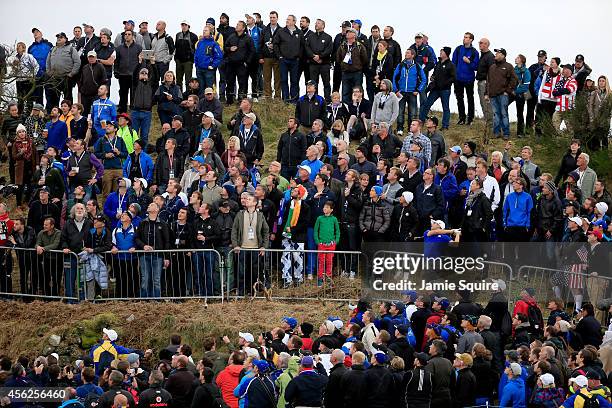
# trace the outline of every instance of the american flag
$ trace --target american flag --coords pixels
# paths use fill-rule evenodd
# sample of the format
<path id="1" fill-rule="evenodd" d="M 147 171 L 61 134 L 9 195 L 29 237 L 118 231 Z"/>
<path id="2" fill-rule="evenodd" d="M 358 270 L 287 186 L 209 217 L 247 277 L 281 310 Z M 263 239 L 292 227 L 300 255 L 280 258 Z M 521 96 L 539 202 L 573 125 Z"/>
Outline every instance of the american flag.
<path id="1" fill-rule="evenodd" d="M 589 254 L 586 245 L 581 245 L 576 251 L 576 253 L 579 263 L 573 264 L 570 270 L 571 274 L 569 275 L 568 284 L 570 288 L 583 288 L 583 275 L 587 272 L 588 266 L 588 256 Z"/>
<path id="2" fill-rule="evenodd" d="M 568 78 L 561 78 L 557 83 L 555 88 L 556 90 L 567 89 L 570 91 L 570 94 L 564 94 L 559 96 L 558 99 L 556 110 L 561 112 L 574 109 L 574 106 L 576 93 L 578 86 L 577 82 L 574 78 L 570 77 Z"/>

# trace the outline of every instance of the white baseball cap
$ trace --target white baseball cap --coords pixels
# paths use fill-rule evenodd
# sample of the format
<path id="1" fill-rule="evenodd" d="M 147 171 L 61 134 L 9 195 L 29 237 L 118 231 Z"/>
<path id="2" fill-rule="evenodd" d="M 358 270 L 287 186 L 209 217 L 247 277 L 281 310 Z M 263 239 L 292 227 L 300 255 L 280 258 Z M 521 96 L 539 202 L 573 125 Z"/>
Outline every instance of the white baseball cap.
<path id="1" fill-rule="evenodd" d="M 587 377 L 583 375 L 579 375 L 578 377 L 572 378 L 569 379 L 569 382 L 573 382 L 576 383 L 577 386 L 581 388 L 587 387 L 588 383 L 588 381 Z"/>
<path id="2" fill-rule="evenodd" d="M 549 373 L 544 373 L 546 374 L 542 374 L 539 378 L 542 383 L 543 386 L 548 386 L 553 385 L 554 387 L 554 377 L 553 375 Z"/>
<path id="3" fill-rule="evenodd" d="M 245 332 L 239 332 L 239 337 L 244 339 L 245 340 L 250 343 L 253 342 L 254 342 L 254 337 L 251 333 Z"/>
<path id="4" fill-rule="evenodd" d="M 103 333 L 107 335 L 110 341 L 114 341 L 117 340 L 118 336 L 117 332 L 116 331 L 111 329 L 103 328 Z"/>
<path id="5" fill-rule="evenodd" d="M 583 222 L 581 217 L 569 217 L 569 219 L 567 220 L 574 222 L 580 227 L 582 227 Z"/>
<path id="6" fill-rule="evenodd" d="M 445 223 L 441 220 L 431 220 L 431 224 L 435 224 L 434 223 L 438 225 L 441 229 L 445 229 Z"/>

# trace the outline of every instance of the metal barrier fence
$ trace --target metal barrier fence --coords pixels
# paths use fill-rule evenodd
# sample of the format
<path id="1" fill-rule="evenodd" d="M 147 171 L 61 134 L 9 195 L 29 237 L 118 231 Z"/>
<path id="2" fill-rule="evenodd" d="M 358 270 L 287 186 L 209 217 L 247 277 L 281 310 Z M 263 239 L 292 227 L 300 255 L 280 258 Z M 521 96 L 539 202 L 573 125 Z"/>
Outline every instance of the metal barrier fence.
<path id="1" fill-rule="evenodd" d="M 287 300 L 304 300 L 313 299 L 346 301 L 358 299 L 361 295 L 361 279 L 366 270 L 365 254 L 357 251 L 332 251 L 289 249 L 241 249 L 227 251 L 225 272 L 227 284 L 228 298 L 251 297 L 264 297 L 268 299 Z"/>
<path id="2" fill-rule="evenodd" d="M 222 273 L 224 261 L 219 252 L 213 249 L 173 249 L 149 251 L 140 250 L 128 251 L 113 251 L 97 254 L 79 254 L 81 273 L 84 278 L 85 298 L 89 300 L 148 300 L 213 299 L 222 300 L 224 296 L 224 278 Z"/>
<path id="3" fill-rule="evenodd" d="M 115 251 L 100 253 L 91 253 L 83 252 L 79 254 L 57 250 L 45 251 L 39 254 L 36 249 L 24 248 L 0 247 L 0 297 L 13 299 L 18 298 L 24 299 L 63 300 L 72 303 L 84 300 L 141 300 L 216 299 L 223 300 L 225 292 L 223 269 L 224 261 L 219 252 L 212 249 L 195 250 Z"/>
<path id="4" fill-rule="evenodd" d="M 561 298 L 566 305 L 573 304 L 579 299 L 582 303 L 591 302 L 595 307 L 598 300 L 611 297 L 612 277 L 560 269 L 525 265 L 518 268 L 517 279 L 509 282 L 509 293 L 514 295 L 513 300 L 518 298 L 520 290 L 525 287 L 533 287 L 536 293 L 535 297 L 540 302 L 546 302 L 552 298 Z M 596 310 L 596 316 L 606 327 L 609 322 L 606 321 L 607 311 Z"/>
<path id="5" fill-rule="evenodd" d="M 84 295 L 79 288 L 79 270 L 70 266 L 78 263 L 77 255 L 71 252 L 65 253 L 60 250 L 38 250 L 34 248 L 24 248 L 1 246 L 0 251 L 0 298 L 30 300 L 37 298 L 48 300 L 64 300 L 70 303 L 76 302 Z"/>

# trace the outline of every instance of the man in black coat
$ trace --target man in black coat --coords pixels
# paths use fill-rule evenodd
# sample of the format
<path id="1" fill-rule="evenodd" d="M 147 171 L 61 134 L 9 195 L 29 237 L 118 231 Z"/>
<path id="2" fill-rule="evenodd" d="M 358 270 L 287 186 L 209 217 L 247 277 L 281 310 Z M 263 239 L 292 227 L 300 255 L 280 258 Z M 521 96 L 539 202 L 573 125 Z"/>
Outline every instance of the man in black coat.
<path id="1" fill-rule="evenodd" d="M 171 394 L 161 386 L 164 380 L 164 374 L 159 370 L 153 370 L 150 375 L 148 380 L 149 384 L 149 388 L 142 392 L 139 397 L 138 406 L 147 408 L 160 407 L 168 407 L 172 398 Z M 201 407 L 205 405 L 197 405 Z"/>
<path id="2" fill-rule="evenodd" d="M 491 366 L 495 372 L 501 372 L 503 365 L 504 359 L 501 339 L 499 333 L 491 330 L 492 318 L 485 315 L 481 315 L 478 320 L 477 328 L 479 333 L 483 339 L 485 347 L 490 351 L 492 355 Z"/>
<path id="3" fill-rule="evenodd" d="M 467 353 L 460 354 L 457 354 L 453 364 L 457 374 L 455 375 L 451 375 L 451 384 L 453 407 L 458 408 L 470 407 L 475 405 L 476 387 L 476 378 L 471 369 L 473 363 L 473 359 L 471 355 Z"/>
<path id="4" fill-rule="evenodd" d="M 280 175 L 286 179 L 290 179 L 294 177 L 298 165 L 304 160 L 307 146 L 307 140 L 305 135 L 298 131 L 299 121 L 294 118 L 288 118 L 288 130 L 280 136 L 279 142 L 277 148 L 277 156 L 276 160 L 282 164 Z"/>
<path id="5" fill-rule="evenodd" d="M 305 356 L 301 358 L 300 367 L 300 373 L 289 382 L 285 391 L 285 400 L 290 406 L 299 407 L 297 406 L 316 407 L 321 406 L 325 389 L 328 383 L 328 379 L 326 375 L 325 370 L 321 364 L 318 364 L 319 367 L 315 369 L 315 364 L 313 356 Z"/>
<path id="6" fill-rule="evenodd" d="M 582 317 L 576 326 L 575 332 L 581 335 L 584 346 L 585 345 L 592 345 L 598 348 L 602 342 L 601 325 L 594 316 L 594 309 L 592 304 L 588 303 L 583 305 L 580 313 Z"/>
<path id="7" fill-rule="evenodd" d="M 227 91 L 227 105 L 233 104 L 234 100 L 236 78 L 238 81 L 238 95 L 240 99 L 246 97 L 248 86 L 248 66 L 252 61 L 256 54 L 254 45 L 252 39 L 246 32 L 246 25 L 243 21 L 239 21 L 236 25 L 235 33 L 231 34 L 224 42 L 224 57 L 226 61 Z"/>
<path id="8" fill-rule="evenodd" d="M 136 404 L 131 394 L 126 390 L 122 387 L 124 375 L 121 371 L 113 370 L 109 376 L 109 389 L 105 393 L 100 396 L 99 403 L 99 408 L 112 408 L 114 404 L 114 400 L 117 395 L 120 394 L 124 395 L 128 399 L 129 408 L 136 408 Z"/>
<path id="9" fill-rule="evenodd" d="M 329 407 L 343 407 L 343 395 L 341 389 L 341 382 L 344 374 L 350 371 L 344 366 L 345 353 L 339 349 L 335 349 L 330 356 L 330 363 L 334 365 L 330 370 L 327 385 L 324 394 L 324 406 Z"/>
<path id="10" fill-rule="evenodd" d="M 355 352 L 352 356 L 352 363 L 351 370 L 348 370 L 343 376 L 340 382 L 340 388 L 342 397 L 344 402 L 342 407 L 349 408 L 365 408 L 369 407 L 367 399 L 368 393 L 371 391 L 367 388 L 366 381 L 366 371 L 364 366 L 365 358 L 365 354 L 361 352 Z"/>
<path id="11" fill-rule="evenodd" d="M 393 351 L 395 355 L 401 357 L 404 361 L 406 371 L 407 370 L 412 368 L 414 357 L 414 350 L 408 341 L 406 336 L 408 332 L 409 328 L 409 324 L 403 324 L 401 325 L 395 326 L 395 338 L 389 346 L 389 350 Z"/>
<path id="12" fill-rule="evenodd" d="M 381 350 L 375 352 L 370 361 L 372 365 L 365 371 L 365 377 L 366 387 L 368 391 L 367 396 L 367 406 L 370 408 L 385 408 L 389 406 L 391 399 L 391 392 L 393 388 L 393 377 L 391 372 L 385 365 L 389 357 Z"/>
<path id="13" fill-rule="evenodd" d="M 178 355 L 174 364 L 176 364 L 176 370 L 166 379 L 165 387 L 172 396 L 172 407 L 181 408 L 190 405 L 193 395 L 193 385 L 195 378 L 192 372 L 187 367 L 189 361 L 187 356 L 183 355 Z"/>
<path id="14" fill-rule="evenodd" d="M 305 54 L 309 62 L 310 78 L 318 87 L 319 78 L 321 78 L 323 85 L 325 102 L 331 102 L 331 90 L 330 79 L 331 59 L 333 47 L 333 40 L 331 36 L 324 31 L 325 27 L 325 22 L 318 18 L 315 23 L 315 32 L 309 34 L 305 42 Z"/>

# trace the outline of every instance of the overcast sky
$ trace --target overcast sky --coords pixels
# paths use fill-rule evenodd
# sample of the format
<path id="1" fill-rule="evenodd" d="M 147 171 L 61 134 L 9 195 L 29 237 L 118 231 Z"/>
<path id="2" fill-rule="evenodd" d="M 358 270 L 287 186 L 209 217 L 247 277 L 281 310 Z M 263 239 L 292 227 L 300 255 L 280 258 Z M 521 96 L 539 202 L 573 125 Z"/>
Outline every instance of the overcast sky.
<path id="1" fill-rule="evenodd" d="M 245 12 L 260 12 L 266 24 L 269 10 L 276 10 L 283 25 L 287 14 L 306 15 L 312 19 L 321 18 L 327 22 L 326 31 L 333 36 L 338 32 L 342 20 L 360 18 L 364 24 L 364 31 L 368 34 L 371 25 L 392 25 L 395 29 L 394 39 L 400 42 L 402 50 L 413 43 L 414 33 L 421 31 L 427 34 L 437 54 L 442 46 L 455 47 L 460 44 L 465 31 L 474 32 L 477 40 L 484 36 L 491 40 L 491 48 L 504 47 L 508 52 L 508 61 L 513 64 L 515 56 L 519 53 L 526 55 L 528 65 L 535 62 L 538 49 L 546 49 L 549 57 L 559 56 L 563 63 L 571 63 L 578 52 L 584 54 L 586 63 L 593 69 L 592 79 L 604 73 L 612 77 L 612 59 L 610 53 L 612 42 L 612 0 L 592 0 L 570 1 L 566 0 L 460 1 L 441 0 L 376 2 L 364 0 L 353 0 L 346 2 L 315 0 L 291 2 L 283 1 L 261 0 L 245 9 L 246 2 L 230 1 L 205 2 L 192 0 L 102 1 L 86 1 L 58 0 L 54 1 L 30 0 L 26 2 L 0 0 L 3 22 L 0 31 L 0 42 L 7 44 L 22 41 L 29 45 L 32 41 L 31 28 L 35 26 L 42 30 L 46 38 L 53 42 L 56 32 L 64 31 L 72 38 L 72 27 L 87 21 L 94 25 L 97 33 L 100 28 L 109 27 L 115 35 L 121 28 L 123 19 L 133 19 L 138 23 L 146 19 L 153 30 L 156 20 L 163 19 L 168 23 L 167 31 L 173 35 L 180 29 L 179 22 L 183 19 L 190 21 L 192 30 L 199 35 L 207 17 L 212 16 L 217 20 L 221 12 L 226 12 L 230 17 L 231 26 L 244 17 Z"/>

